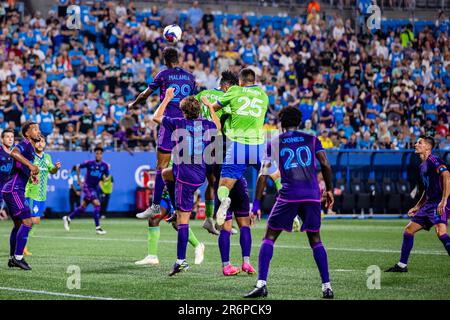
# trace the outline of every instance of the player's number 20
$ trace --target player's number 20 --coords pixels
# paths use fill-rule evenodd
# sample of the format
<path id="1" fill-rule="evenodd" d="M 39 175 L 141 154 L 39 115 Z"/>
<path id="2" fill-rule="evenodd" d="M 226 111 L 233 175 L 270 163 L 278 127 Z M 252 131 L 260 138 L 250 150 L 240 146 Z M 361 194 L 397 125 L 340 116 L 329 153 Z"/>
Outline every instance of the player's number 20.
<path id="1" fill-rule="evenodd" d="M 297 166 L 306 167 L 310 165 L 311 165 L 312 157 L 310 148 L 306 146 L 299 146 L 295 151 L 289 148 L 282 148 L 280 154 L 282 157 L 288 154 L 288 157 L 284 165 L 284 169 L 287 170 L 293 169 L 299 167 Z M 306 162 L 302 157 L 302 152 L 306 154 Z M 294 158 L 296 158 L 296 162 L 293 162 Z"/>
<path id="2" fill-rule="evenodd" d="M 243 105 L 237 110 L 237 114 L 239 115 L 246 116 L 260 117 L 262 113 L 263 105 L 264 101 L 260 99 L 256 98 L 251 99 L 247 97 L 241 97 L 238 99 L 238 103 L 243 103 Z"/>

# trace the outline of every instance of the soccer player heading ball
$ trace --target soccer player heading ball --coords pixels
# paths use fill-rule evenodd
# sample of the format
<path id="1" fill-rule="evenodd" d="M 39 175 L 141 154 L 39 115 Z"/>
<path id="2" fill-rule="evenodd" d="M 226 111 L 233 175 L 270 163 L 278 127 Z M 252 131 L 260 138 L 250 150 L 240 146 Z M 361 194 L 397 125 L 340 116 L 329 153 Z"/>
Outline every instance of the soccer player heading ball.
<path id="1" fill-rule="evenodd" d="M 433 225 L 439 239 L 450 256 L 450 238 L 448 234 L 447 221 L 450 210 L 450 206 L 448 198 L 450 194 L 450 174 L 444 161 L 432 154 L 435 143 L 433 137 L 429 136 L 421 136 L 415 145 L 415 153 L 419 155 L 422 161 L 420 168 L 420 174 L 424 189 L 421 197 L 419 201 L 414 207 L 409 210 L 408 215 L 412 217 L 411 220 L 404 229 L 400 260 L 396 265 L 386 270 L 386 272 L 408 272 L 407 266 L 408 260 L 414 242 L 414 234 L 423 229 L 429 231 Z"/>

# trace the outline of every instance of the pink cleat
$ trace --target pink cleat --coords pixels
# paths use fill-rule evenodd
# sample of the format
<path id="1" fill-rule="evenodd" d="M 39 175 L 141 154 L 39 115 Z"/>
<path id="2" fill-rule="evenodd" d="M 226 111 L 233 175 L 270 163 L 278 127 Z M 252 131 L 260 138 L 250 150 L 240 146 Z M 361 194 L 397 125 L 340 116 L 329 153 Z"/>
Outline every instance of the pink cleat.
<path id="1" fill-rule="evenodd" d="M 247 273 L 251 275 L 256 274 L 256 270 L 252 267 L 250 263 L 243 263 L 242 266 L 242 271 Z"/>
<path id="2" fill-rule="evenodd" d="M 240 273 L 240 269 L 239 268 L 234 266 L 230 264 L 223 268 L 223 272 L 224 276 L 229 276 L 236 275 Z"/>

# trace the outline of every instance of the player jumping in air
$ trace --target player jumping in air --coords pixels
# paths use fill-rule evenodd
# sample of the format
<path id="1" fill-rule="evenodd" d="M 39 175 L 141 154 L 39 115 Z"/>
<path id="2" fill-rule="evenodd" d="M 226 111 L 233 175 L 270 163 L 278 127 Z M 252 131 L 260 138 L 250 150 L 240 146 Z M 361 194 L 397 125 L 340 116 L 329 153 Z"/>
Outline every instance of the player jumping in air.
<path id="1" fill-rule="evenodd" d="M 32 232 L 30 232 L 29 237 L 36 230 L 36 226 L 40 224 L 40 219 L 44 212 L 46 207 L 47 187 L 48 175 L 57 173 L 61 166 L 59 160 L 54 166 L 50 155 L 44 152 L 46 142 L 44 138 L 41 138 L 35 145 L 35 156 L 33 164 L 39 168 L 39 180 L 38 184 L 34 184 L 30 181 L 27 182 L 25 194 L 30 207 L 33 226 Z M 27 255 L 32 255 L 25 247 L 24 254 Z"/>
<path id="2" fill-rule="evenodd" d="M 321 215 L 321 196 L 316 171 L 316 158 L 320 163 L 322 172 L 326 185 L 326 197 L 328 207 L 332 206 L 334 201 L 332 191 L 332 172 L 325 153 L 319 140 L 314 136 L 298 131 L 302 116 L 301 111 L 294 107 L 286 107 L 278 114 L 283 133 L 273 139 L 270 145 L 270 158 L 280 169 L 282 187 L 279 192 L 276 202 L 270 214 L 265 235 L 260 249 L 257 287 L 244 296 L 247 298 L 264 297 L 268 294 L 266 284 L 270 263 L 273 253 L 275 241 L 283 230 L 291 232 L 294 219 L 298 214 L 303 222 L 301 231 L 306 232 L 322 281 L 323 298 L 334 298 L 329 278 L 327 254 L 320 237 Z"/>
<path id="3" fill-rule="evenodd" d="M 182 271 L 186 271 L 189 267 L 186 261 L 186 251 L 189 234 L 189 220 L 191 215 L 193 204 L 193 196 L 197 189 L 204 183 L 206 176 L 206 164 L 203 156 L 204 150 L 211 140 L 214 131 L 220 130 L 221 124 L 213 109 L 211 115 L 213 122 L 200 117 L 200 103 L 192 96 L 186 98 L 181 101 L 180 107 L 184 114 L 184 118 L 172 118 L 163 116 L 167 105 L 172 97 L 175 96 L 174 89 L 168 89 L 166 92 L 167 97 L 155 112 L 153 119 L 155 122 L 160 123 L 170 136 L 174 135 L 176 138 L 176 143 L 174 151 L 174 159 L 173 167 L 164 169 L 162 174 L 171 198 L 175 200 L 174 204 L 177 216 L 178 239 L 177 244 L 177 260 L 169 276 L 172 276 Z M 178 141 L 181 136 L 183 141 Z"/>
<path id="4" fill-rule="evenodd" d="M 1 142 L 2 144 L 0 148 L 0 211 L 4 211 L 4 203 L 2 194 L 1 189 L 2 191 L 4 185 L 9 179 L 14 163 L 14 159 L 10 155 L 13 146 L 14 140 L 14 131 L 11 129 L 5 129 L 1 135 Z"/>
<path id="5" fill-rule="evenodd" d="M 163 102 L 167 88 L 174 88 L 174 97 L 167 106 L 164 116 L 168 118 L 183 118 L 183 113 L 180 107 L 180 101 L 194 92 L 195 88 L 195 77 L 190 73 L 179 67 L 179 52 L 174 48 L 169 47 L 164 49 L 163 54 L 163 58 L 167 69 L 160 71 L 156 76 L 154 80 L 145 91 L 139 94 L 135 101 L 130 104 L 128 108 L 134 108 L 139 104 L 143 102 L 154 92 L 160 88 L 160 98 Z M 164 126 L 160 126 L 157 145 L 157 166 L 154 193 L 152 200 L 152 206 L 143 212 L 138 214 L 137 217 L 144 219 L 160 214 L 160 204 L 164 187 L 164 182 L 162 176 L 162 170 L 168 167 L 171 157 L 171 152 L 174 146 L 174 141 L 172 141 L 170 133 L 165 130 Z"/>
<path id="6" fill-rule="evenodd" d="M 30 177 L 34 183 L 38 183 L 38 178 L 39 168 L 31 163 L 34 159 L 34 149 L 33 144 L 41 139 L 41 134 L 38 124 L 28 121 L 23 124 L 22 129 L 23 140 L 11 150 L 10 156 L 15 160 L 11 175 L 9 179 L 4 185 L 2 191 L 4 200 L 7 206 L 9 214 L 13 220 L 14 226 L 10 235 L 10 257 L 8 263 L 9 268 L 16 267 L 26 270 L 31 270 L 31 268 L 23 258 L 23 252 L 27 242 L 29 233 L 32 227 L 32 222 L 30 209 L 25 197 L 25 188 Z"/>
<path id="7" fill-rule="evenodd" d="M 76 167 L 78 177 L 78 181 L 81 181 L 80 174 L 80 169 L 86 169 L 85 181 L 82 186 L 84 197 L 80 206 L 77 208 L 68 216 L 63 216 L 64 228 L 68 231 L 70 231 L 70 224 L 72 219 L 77 215 L 84 212 L 89 203 L 92 203 L 94 207 L 94 212 L 93 216 L 95 221 L 96 233 L 100 235 L 106 234 L 106 231 L 101 228 L 100 223 L 100 218 L 101 204 L 99 198 L 99 184 L 102 179 L 105 180 L 109 175 L 109 164 L 102 160 L 103 154 L 103 149 L 99 147 L 94 148 L 95 156 L 95 160 L 87 161 Z"/>
<path id="8" fill-rule="evenodd" d="M 253 166 L 259 171 L 264 153 L 264 132 L 263 128 L 265 116 L 268 108 L 268 97 L 264 91 L 255 84 L 256 80 L 255 72 L 249 68 L 245 68 L 240 71 L 239 78 L 239 86 L 232 86 L 228 90 L 219 100 L 212 104 L 204 97 L 201 101 L 210 108 L 219 109 L 223 108 L 225 114 L 231 114 L 231 119 L 230 128 L 226 130 L 227 138 L 232 141 L 227 148 L 225 159 L 222 168 L 218 191 L 218 198 L 220 205 L 216 215 L 217 222 L 220 226 L 225 223 L 227 212 L 231 205 L 230 192 L 234 185 L 243 175 L 248 166 Z"/>
<path id="9" fill-rule="evenodd" d="M 214 174 L 215 170 L 219 170 L 219 179 L 220 177 L 220 171 L 221 165 L 219 164 L 207 165 L 207 178 L 208 184 L 205 191 L 205 209 L 206 219 L 204 220 L 203 227 L 211 233 L 219 236 L 219 232 L 215 227 L 215 223 L 213 218 L 215 206 L 214 198 L 217 191 L 215 188 L 215 181 L 216 179 Z M 236 75 L 228 70 L 221 73 L 220 88 L 211 89 L 202 91 L 196 95 L 196 99 L 201 102 L 202 97 L 206 97 L 210 103 L 214 103 L 225 94 L 231 86 L 238 85 L 239 81 Z M 229 124 L 229 116 L 223 112 L 223 108 L 216 112 L 217 117 L 221 120 L 222 126 L 223 132 Z M 205 104 L 201 103 L 201 115 L 206 119 L 211 120 L 209 109 Z"/>
<path id="10" fill-rule="evenodd" d="M 404 230 L 403 237 L 403 242 L 401 250 L 400 261 L 391 268 L 384 271 L 387 272 L 408 272 L 407 265 L 409 256 L 413 246 L 415 233 L 423 229 L 428 231 L 434 226 L 438 237 L 449 255 L 450 255 L 450 238 L 448 234 L 447 221 L 450 210 L 450 205 L 448 199 L 450 192 L 450 174 L 444 161 L 432 154 L 435 142 L 432 136 L 421 136 L 415 145 L 415 153 L 419 155 L 422 161 L 420 168 L 420 173 L 424 188 L 422 195 L 418 203 L 408 211 L 408 215 L 413 217 Z"/>

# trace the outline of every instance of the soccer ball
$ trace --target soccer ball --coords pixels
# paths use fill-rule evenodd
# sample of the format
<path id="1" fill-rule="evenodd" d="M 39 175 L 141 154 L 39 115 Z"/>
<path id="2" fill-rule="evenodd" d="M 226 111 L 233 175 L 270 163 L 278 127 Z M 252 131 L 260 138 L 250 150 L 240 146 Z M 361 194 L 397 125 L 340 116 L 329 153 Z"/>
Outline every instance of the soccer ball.
<path id="1" fill-rule="evenodd" d="M 166 26 L 163 32 L 163 35 L 166 40 L 170 43 L 175 43 L 181 40 L 182 30 L 178 25 L 173 24 L 173 25 Z"/>

